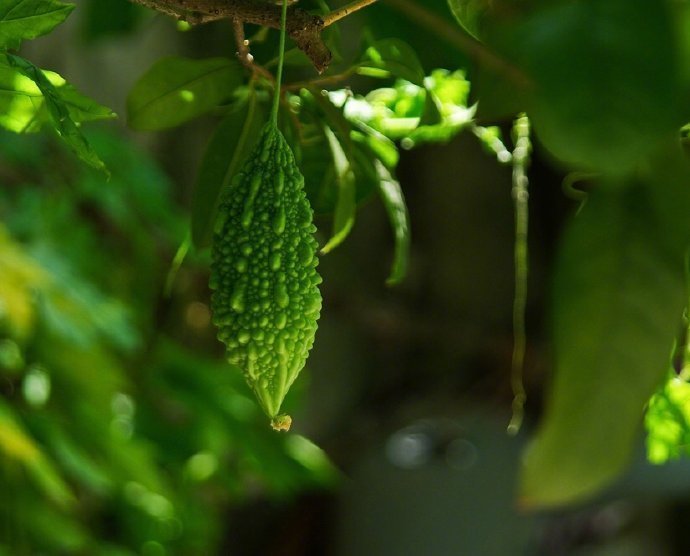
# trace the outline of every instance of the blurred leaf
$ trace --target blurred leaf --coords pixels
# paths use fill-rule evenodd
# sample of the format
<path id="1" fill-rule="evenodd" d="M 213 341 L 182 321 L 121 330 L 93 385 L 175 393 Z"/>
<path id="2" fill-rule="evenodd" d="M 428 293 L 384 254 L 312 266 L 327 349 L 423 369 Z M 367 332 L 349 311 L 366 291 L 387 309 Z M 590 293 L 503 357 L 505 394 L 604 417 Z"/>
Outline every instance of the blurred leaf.
<path id="1" fill-rule="evenodd" d="M 186 223 L 181 209 L 176 206 L 171 197 L 171 187 L 170 179 L 145 152 L 122 136 L 97 131 L 88 133 L 89 139 L 112 170 L 111 179 L 106 182 L 103 176 L 90 172 L 83 172 L 76 186 L 83 197 L 96 203 L 100 210 L 117 224 L 123 233 L 129 233 L 130 241 L 136 242 L 144 229 L 148 236 L 145 241 L 151 245 L 150 233 L 154 232 L 165 237 L 169 236 L 172 243 L 179 241 L 185 233 Z"/>
<path id="2" fill-rule="evenodd" d="M 23 58 L 10 54 L 5 54 L 6 59 L 10 67 L 15 69 L 33 81 L 42 95 L 56 131 L 78 157 L 84 162 L 97 169 L 107 172 L 105 166 L 79 129 L 78 125 L 72 118 L 69 108 L 61 97 L 59 92 L 46 75 L 38 68 Z"/>
<path id="3" fill-rule="evenodd" d="M 108 474 L 109 470 L 105 464 L 91 458 L 78 443 L 83 441 L 78 434 L 73 434 L 76 439 L 68 437 L 65 431 L 55 423 L 45 421 L 44 425 L 46 428 L 45 435 L 52 448 L 56 460 L 71 478 L 99 495 L 105 495 L 111 493 L 113 486 L 112 477 Z"/>
<path id="4" fill-rule="evenodd" d="M 32 554 L 76 554 L 86 552 L 88 544 L 91 540 L 84 526 L 75 518 L 74 514 L 68 513 L 55 508 L 45 502 L 42 498 L 33 496 L 22 498 L 19 503 L 6 505 L 0 504 L 0 515 L 5 523 L 20 523 L 27 538 L 31 538 Z M 8 553 L 14 556 L 17 552 L 16 548 Z"/>
<path id="5" fill-rule="evenodd" d="M 44 324 L 51 332 L 62 336 L 74 344 L 86 348 L 98 344 L 100 339 L 107 339 L 112 345 L 127 351 L 133 350 L 138 345 L 138 337 L 134 330 L 127 310 L 119 301 L 107 298 L 91 284 L 80 279 L 55 252 L 45 248 L 33 250 L 33 256 L 50 275 L 50 279 L 42 290 L 38 292 L 38 300 Z"/>
<path id="6" fill-rule="evenodd" d="M 57 0 L 4 0 L 0 6 L 0 48 L 18 49 L 22 40 L 31 39 L 47 34 L 68 17 L 75 5 L 61 2 Z"/>
<path id="7" fill-rule="evenodd" d="M 390 223 L 394 233 L 395 241 L 395 248 L 391 273 L 387 280 L 387 285 L 394 285 L 400 283 L 406 275 L 408 263 L 410 244 L 410 227 L 409 216 L 403 193 L 399 183 L 394 178 L 389 171 L 379 160 L 374 163 L 380 179 L 378 190 L 389 218 Z"/>
<path id="8" fill-rule="evenodd" d="M 291 434 L 285 440 L 285 446 L 288 454 L 313 474 L 317 481 L 326 484 L 333 483 L 339 478 L 340 474 L 338 470 L 328 458 L 324 451 L 308 439 L 303 436 L 295 434 Z"/>
<path id="9" fill-rule="evenodd" d="M 568 230 L 561 251 L 555 281 L 554 334 L 555 377 L 547 402 L 547 409 L 536 438 L 526 454 L 521 484 L 521 502 L 528 507 L 556 506 L 581 500 L 598 490 L 619 474 L 627 462 L 640 428 L 643 407 L 660 383 L 668 366 L 671 348 L 685 303 L 684 249 L 671 246 L 664 221 L 655 213 L 653 196 L 667 196 L 675 191 L 637 185 L 626 187 L 598 188 L 589 194 L 587 202 Z"/>
<path id="10" fill-rule="evenodd" d="M 448 5 L 455 18 L 462 28 L 469 34 L 476 38 L 479 38 L 480 24 L 484 15 L 488 10 L 489 1 L 485 0 L 448 0 Z"/>
<path id="11" fill-rule="evenodd" d="M 36 316 L 34 300 L 34 291 L 39 288 L 46 287 L 49 282 L 49 276 L 37 263 L 30 258 L 11 240 L 2 226 L 0 226 L 0 274 L 3 278 L 0 282 L 0 328 L 4 333 L 8 332 L 12 337 L 22 341 L 26 340 L 32 334 Z"/>
<path id="12" fill-rule="evenodd" d="M 629 0 L 578 0 L 573 2 L 546 3 L 519 25 L 513 23 L 496 28 L 494 39 L 511 59 L 515 60 L 533 81 L 532 96 L 526 109 L 533 121 L 536 135 L 548 150 L 564 162 L 591 170 L 620 175 L 631 172 L 642 157 L 654 151 L 667 136 L 675 133 L 678 127 L 680 90 L 674 40 L 675 32 L 667 3 L 654 0 L 639 0 L 632 9 Z"/>
<path id="13" fill-rule="evenodd" d="M 293 48 L 285 51 L 284 64 L 285 66 L 306 67 L 313 67 L 313 64 L 311 60 L 301 49 L 297 48 Z"/>
<path id="14" fill-rule="evenodd" d="M 230 99 L 235 89 L 242 83 L 243 71 L 239 63 L 223 58 L 210 58 L 198 60 L 176 57 L 168 57 L 157 61 L 137 82 L 132 89 L 127 100 L 128 123 L 133 129 L 150 131 L 166 129 L 180 125 L 205 113 Z"/>
<path id="15" fill-rule="evenodd" d="M 25 431 L 13 416 L 12 410 L 0 400 L 0 449 L 6 457 L 13 459 L 23 464 L 39 488 L 51 499 L 64 506 L 72 505 L 75 501 L 71 492 L 43 451 Z"/>
<path id="16" fill-rule="evenodd" d="M 321 250 L 322 254 L 327 254 L 340 244 L 348 235 L 354 225 L 356 209 L 356 195 L 354 174 L 351 164 L 338 139 L 331 129 L 326 126 L 324 131 L 330 148 L 336 174 L 338 193 L 335 209 L 332 236 Z"/>
<path id="17" fill-rule="evenodd" d="M 424 79 L 424 71 L 415 51 L 408 44 L 398 39 L 392 38 L 377 41 L 367 48 L 364 59 L 359 65 L 359 73 L 365 73 L 366 68 L 373 68 L 387 72 L 392 76 L 403 79 L 421 87 Z"/>
<path id="18" fill-rule="evenodd" d="M 83 30 L 85 37 L 89 40 L 95 40 L 130 33 L 135 27 L 142 12 L 137 5 L 127 0 L 87 0 L 83 23 Z"/>
<path id="19" fill-rule="evenodd" d="M 266 118 L 265 112 L 258 101 L 255 93 L 250 90 L 247 100 L 236 107 L 220 122 L 211 141 L 206 150 L 199 172 L 192 204 L 192 238 L 197 249 L 207 247 L 211 240 L 215 218 L 222 193 L 229 188 L 232 179 L 240 168 L 250 150 L 254 147 Z"/>

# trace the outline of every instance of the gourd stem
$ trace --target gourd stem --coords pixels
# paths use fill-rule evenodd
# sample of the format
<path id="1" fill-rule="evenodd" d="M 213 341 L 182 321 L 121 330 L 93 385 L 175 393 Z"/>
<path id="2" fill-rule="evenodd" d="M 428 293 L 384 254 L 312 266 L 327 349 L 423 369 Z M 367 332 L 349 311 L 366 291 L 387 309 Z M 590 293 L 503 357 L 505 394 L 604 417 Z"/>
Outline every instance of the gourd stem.
<path id="1" fill-rule="evenodd" d="M 281 88 L 285 47 L 287 11 L 288 0 L 283 0 L 282 5 L 281 26 L 279 52 L 279 59 L 276 77 L 274 96 L 271 119 L 273 125 L 277 127 L 279 104 L 280 104 Z"/>

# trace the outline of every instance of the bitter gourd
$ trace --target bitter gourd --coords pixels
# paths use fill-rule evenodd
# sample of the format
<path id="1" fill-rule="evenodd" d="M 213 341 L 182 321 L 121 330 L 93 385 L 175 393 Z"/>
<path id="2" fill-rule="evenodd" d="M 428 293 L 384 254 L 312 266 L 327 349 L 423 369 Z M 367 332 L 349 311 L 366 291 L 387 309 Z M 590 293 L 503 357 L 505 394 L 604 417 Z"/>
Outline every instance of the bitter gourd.
<path id="1" fill-rule="evenodd" d="M 214 322 L 219 327 L 218 338 L 227 345 L 227 357 L 230 363 L 242 369 L 249 384 L 276 429 L 289 428 L 289 417 L 277 415 L 287 391 L 303 367 L 313 343 L 321 307 L 321 296 L 318 288 L 321 278 L 315 269 L 318 263 L 313 214 L 304 190 L 304 180 L 297 166 L 292 152 L 284 137 L 272 121 L 262 131 L 258 144 L 234 180 L 220 207 L 212 253 L 211 287 L 215 289 L 212 299 Z"/>
<path id="2" fill-rule="evenodd" d="M 303 367 L 313 344 L 322 302 L 318 288 L 321 278 L 316 270 L 318 263 L 312 211 L 304 189 L 304 179 L 297 166 L 292 152 L 277 124 L 285 46 L 287 2 L 283 2 L 279 60 L 271 118 L 262 131 L 257 145 L 233 181 L 220 206 L 212 250 L 211 280 L 213 316 L 220 340 L 226 344 L 228 361 L 241 369 L 275 430 L 288 430 L 291 423 L 290 416 L 278 414 L 285 395 Z"/>

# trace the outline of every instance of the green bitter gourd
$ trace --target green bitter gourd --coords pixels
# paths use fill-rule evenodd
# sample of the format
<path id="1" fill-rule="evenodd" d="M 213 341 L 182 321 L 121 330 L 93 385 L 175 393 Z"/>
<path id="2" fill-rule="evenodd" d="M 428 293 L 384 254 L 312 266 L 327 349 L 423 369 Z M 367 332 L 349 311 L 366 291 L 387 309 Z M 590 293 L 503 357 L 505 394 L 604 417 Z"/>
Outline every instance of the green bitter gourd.
<path id="1" fill-rule="evenodd" d="M 264 410 L 280 429 L 281 425 L 277 417 L 283 398 L 305 363 L 313 343 L 321 306 L 321 297 L 317 286 L 322 281 L 316 269 L 318 263 L 312 211 L 304 190 L 304 180 L 296 165 L 293 154 L 280 131 L 270 122 L 264 127 L 257 146 L 236 177 L 220 208 L 213 248 L 211 287 L 215 289 L 212 299 L 214 322 L 219 328 L 218 338 L 226 344 L 228 361 L 241 368 Z"/>
<path id="2" fill-rule="evenodd" d="M 228 362 L 241 368 L 257 399 L 277 430 L 288 430 L 292 419 L 279 413 L 284 397 L 304 365 L 313 343 L 321 307 L 321 296 L 318 288 L 321 278 L 316 270 L 318 262 L 313 213 L 304 189 L 304 179 L 297 166 L 292 151 L 277 126 L 278 93 L 275 95 L 272 119 L 263 128 L 257 145 L 235 177 L 219 209 L 212 250 L 211 278 L 213 318 L 218 330 L 218 338 L 226 344 Z M 278 72 L 276 91 L 280 90 L 281 63 Z M 284 50 L 284 38 L 281 42 L 281 61 Z M 285 23 L 285 9 L 283 9 L 283 38 Z"/>

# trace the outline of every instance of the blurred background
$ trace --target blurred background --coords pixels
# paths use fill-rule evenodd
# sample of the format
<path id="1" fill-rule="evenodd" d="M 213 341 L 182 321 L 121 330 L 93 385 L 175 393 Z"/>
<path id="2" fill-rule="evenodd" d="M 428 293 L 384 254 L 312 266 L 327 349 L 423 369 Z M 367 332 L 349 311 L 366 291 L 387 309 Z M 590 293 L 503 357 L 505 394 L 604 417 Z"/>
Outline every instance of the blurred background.
<path id="1" fill-rule="evenodd" d="M 690 553 L 690 465 L 682 460 L 658 468 L 645 463 L 642 438 L 636 463 L 622 480 L 590 504 L 551 513 L 521 513 L 514 490 L 521 453 L 540 412 L 540 395 L 549 373 L 547 318 L 550 270 L 561 227 L 578 205 L 561 190 L 562 171 L 537 148 L 530 171 L 530 266 L 526 384 L 529 396 L 525 425 L 515 438 L 505 433 L 510 418 L 514 231 L 510 168 L 499 166 L 471 134 L 461 134 L 449 143 L 403 151 L 397 172 L 411 213 L 412 245 L 409 274 L 401 286 L 385 287 L 394 242 L 382 204 L 364 198 L 351 237 L 321 261 L 324 304 L 314 351 L 285 405 L 295 421 L 290 434 L 272 433 L 242 378 L 227 365 L 210 320 L 207 253 L 191 251 L 176 273 L 170 273 L 174 258 L 187 233 L 193 189 L 201 158 L 219 118 L 212 114 L 168 132 L 150 133 L 128 131 L 123 118 L 84 129 L 113 174 L 109 181 L 82 166 L 52 136 L 0 133 L 0 554 L 197 555 L 396 555 L 678 555 Z M 76 0 L 77 8 L 67 23 L 48 36 L 26 44 L 21 53 L 41 67 L 57 71 L 86 94 L 124 116 L 126 95 L 138 78 L 162 55 L 234 57 L 235 47 L 230 24 L 221 22 L 182 32 L 173 20 L 121 0 Z M 343 60 L 360 52 L 363 32 L 379 38 L 400 37 L 414 48 L 426 69 L 473 70 L 463 53 L 385 2 L 343 21 L 338 27 Z M 444 0 L 424 2 L 430 13 L 453 24 Z M 269 60 L 275 44 L 273 33 L 253 51 L 258 60 Z M 319 243 L 324 244 L 332 221 L 319 216 Z M 288 78 L 314 77 L 311 68 L 288 68 Z M 370 83 L 358 77 L 348 84 L 365 94 Z M 487 122 L 510 129 L 511 120 Z M 302 0 L 307 9 L 321 4 Z"/>

